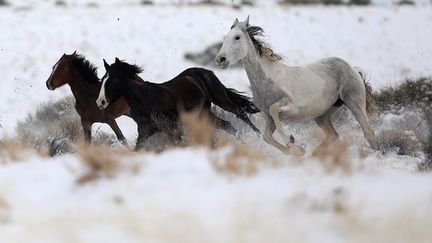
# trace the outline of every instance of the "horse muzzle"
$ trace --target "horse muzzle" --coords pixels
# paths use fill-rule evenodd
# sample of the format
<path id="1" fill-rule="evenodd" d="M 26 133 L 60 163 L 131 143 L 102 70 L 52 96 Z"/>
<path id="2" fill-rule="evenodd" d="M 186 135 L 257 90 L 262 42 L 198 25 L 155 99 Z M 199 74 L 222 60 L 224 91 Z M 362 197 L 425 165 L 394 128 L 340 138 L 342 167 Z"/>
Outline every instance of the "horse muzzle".
<path id="1" fill-rule="evenodd" d="M 46 81 L 46 86 L 48 90 L 54 90 L 55 88 L 51 85 L 51 81 L 49 80 Z"/>
<path id="2" fill-rule="evenodd" d="M 225 69 L 229 66 L 229 61 L 225 58 L 227 57 L 221 56 L 220 56 L 216 58 L 216 63 L 220 68 Z"/>
<path id="3" fill-rule="evenodd" d="M 99 107 L 99 109 L 103 110 L 107 108 L 105 107 L 107 107 L 109 103 L 104 99 L 99 98 L 96 102 L 98 107 Z"/>

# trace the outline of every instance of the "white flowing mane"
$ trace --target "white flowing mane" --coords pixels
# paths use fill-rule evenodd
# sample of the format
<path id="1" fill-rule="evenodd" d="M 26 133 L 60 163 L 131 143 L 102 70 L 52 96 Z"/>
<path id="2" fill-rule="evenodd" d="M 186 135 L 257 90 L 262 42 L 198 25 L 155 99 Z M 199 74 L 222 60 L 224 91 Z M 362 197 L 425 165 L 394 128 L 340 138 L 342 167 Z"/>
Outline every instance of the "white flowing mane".
<path id="1" fill-rule="evenodd" d="M 261 27 L 257 26 L 247 26 L 246 31 L 249 37 L 254 45 L 257 52 L 261 57 L 265 57 L 269 60 L 274 62 L 279 61 L 283 58 L 278 54 L 274 53 L 274 51 L 269 47 L 267 46 L 269 45 L 260 39 L 255 38 L 259 36 L 264 36 L 264 31 Z"/>

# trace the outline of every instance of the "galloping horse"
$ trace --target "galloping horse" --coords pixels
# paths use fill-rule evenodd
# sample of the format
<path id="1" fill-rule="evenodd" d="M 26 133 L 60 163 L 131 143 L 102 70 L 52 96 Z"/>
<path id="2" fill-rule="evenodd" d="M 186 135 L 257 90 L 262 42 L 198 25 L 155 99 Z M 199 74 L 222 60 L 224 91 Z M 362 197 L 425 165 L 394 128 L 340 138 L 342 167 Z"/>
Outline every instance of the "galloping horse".
<path id="1" fill-rule="evenodd" d="M 129 107 L 124 99 L 119 99 L 111 104 L 106 110 L 100 110 L 95 103 L 101 87 L 101 83 L 97 75 L 97 68 L 82 56 L 75 52 L 70 55 L 63 54 L 63 55 L 52 68 L 52 72 L 46 82 L 46 85 L 49 90 L 53 90 L 68 83 L 76 100 L 75 107 L 76 111 L 80 116 L 86 142 L 91 142 L 91 128 L 94 122 L 99 122 L 106 123 L 112 128 L 116 135 L 118 140 L 127 145 L 126 140 L 114 119 L 118 117 L 129 113 Z"/>
<path id="2" fill-rule="evenodd" d="M 171 80 L 160 84 L 146 82 L 142 83 L 136 81 L 140 79 L 138 74 L 142 72 L 141 68 L 135 65 L 131 65 L 116 58 L 115 63 L 110 66 L 104 59 L 104 64 L 106 72 L 102 79 L 102 86 L 97 103 L 101 109 L 105 109 L 110 103 L 115 102 L 121 97 L 125 98 L 131 109 L 131 116 L 138 125 L 138 137 L 135 150 L 139 149 L 143 146 L 143 142 L 148 138 L 160 130 L 159 126 L 152 120 L 152 116 L 158 116 L 167 117 L 174 121 L 178 120 L 180 111 L 188 111 L 197 110 L 201 113 L 206 114 L 215 125 L 230 132 L 234 132 L 235 130 L 230 123 L 219 118 L 212 114 L 210 110 L 212 103 L 229 112 L 233 113 L 248 124 L 254 131 L 259 132 L 249 119 L 247 113 L 255 113 L 259 112 L 255 105 L 245 96 L 232 89 L 226 88 L 212 72 L 208 70 L 199 68 L 191 68 L 186 70 Z"/>
<path id="3" fill-rule="evenodd" d="M 326 137 L 319 148 L 337 139 L 338 135 L 331 122 L 331 117 L 343 104 L 352 112 L 362 128 L 365 137 L 373 148 L 376 144 L 374 132 L 368 122 L 366 110 L 369 103 L 370 94 L 366 89 L 366 83 L 362 75 L 343 60 L 335 57 L 323 59 L 304 66 L 289 66 L 281 62 L 281 57 L 268 48 L 264 42 L 255 37 L 264 35 L 262 28 L 249 25 L 249 16 L 244 22 L 240 22 L 236 19 L 229 32 L 224 38 L 223 44 L 215 60 L 220 67 L 225 68 L 241 60 L 245 69 L 251 85 L 254 103 L 266 116 L 266 126 L 263 138 L 266 142 L 285 153 L 300 156 L 304 154 L 304 149 L 294 144 L 294 138 L 287 133 L 280 120 L 291 122 L 303 121 L 313 119 L 316 123 L 325 133 Z M 274 139 L 273 134 L 276 129 L 287 146 L 282 145 Z"/>

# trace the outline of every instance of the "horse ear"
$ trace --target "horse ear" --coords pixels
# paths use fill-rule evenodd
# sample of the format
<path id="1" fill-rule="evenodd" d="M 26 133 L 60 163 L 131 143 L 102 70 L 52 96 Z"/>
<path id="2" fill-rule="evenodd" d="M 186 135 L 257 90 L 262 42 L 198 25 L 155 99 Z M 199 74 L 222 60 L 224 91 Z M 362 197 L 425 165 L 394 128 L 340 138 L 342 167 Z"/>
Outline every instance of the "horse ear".
<path id="1" fill-rule="evenodd" d="M 236 18 L 234 22 L 231 27 L 231 29 L 238 25 L 239 24 L 239 20 Z"/>
<path id="2" fill-rule="evenodd" d="M 115 63 L 119 63 L 120 61 L 116 56 L 115 61 Z"/>
<path id="3" fill-rule="evenodd" d="M 105 69 L 108 71 L 110 69 L 110 65 L 107 63 L 105 59 L 103 59 Z"/>
<path id="4" fill-rule="evenodd" d="M 249 28 L 249 14 L 247 18 L 244 22 L 247 28 L 248 26 Z"/>

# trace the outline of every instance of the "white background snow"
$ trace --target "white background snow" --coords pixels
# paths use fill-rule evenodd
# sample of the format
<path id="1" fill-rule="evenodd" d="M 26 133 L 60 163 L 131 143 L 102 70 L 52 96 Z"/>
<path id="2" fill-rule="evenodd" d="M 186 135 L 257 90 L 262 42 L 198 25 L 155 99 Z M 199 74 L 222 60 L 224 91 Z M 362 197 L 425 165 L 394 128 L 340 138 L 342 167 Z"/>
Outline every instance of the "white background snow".
<path id="1" fill-rule="evenodd" d="M 125 171 L 113 178 L 105 178 L 83 185 L 74 183 L 85 168 L 74 154 L 49 159 L 30 154 L 19 162 L 0 162 L 0 243 L 43 242 L 250 242 L 432 242 L 432 174 L 414 171 L 419 158 L 368 151 L 365 158 L 359 157 L 359 147 L 366 144 L 360 131 L 355 123 L 338 129 L 341 133 L 352 138 L 354 145 L 349 147 L 354 168 L 352 174 L 337 170 L 331 173 L 325 171 L 318 160 L 307 156 L 299 160 L 281 154 L 259 141 L 251 144 L 264 150 L 268 156 L 280 162 L 278 167 L 263 163 L 256 174 L 250 176 L 226 175 L 215 170 L 210 162 L 213 157 L 227 151 L 212 151 L 202 148 L 175 149 L 159 154 L 138 154 L 126 157 L 125 161 L 140 164 L 141 169 L 134 173 Z M 235 18 L 243 19 L 250 14 L 251 23 L 265 28 L 267 41 L 291 65 L 301 65 L 327 56 L 338 56 L 370 73 L 373 89 L 399 84 L 404 78 L 427 76 L 432 73 L 432 5 L 425 4 L 415 7 L 376 6 L 366 7 L 282 7 L 259 0 L 259 7 L 245 7 L 239 10 L 226 7 L 157 5 L 143 6 L 134 1 L 99 1 L 97 7 L 89 7 L 85 1 L 72 1 L 65 7 L 53 7 L 52 2 L 10 1 L 13 5 L 0 8 L 0 120 L 2 136 L 13 136 L 16 123 L 35 110 L 43 102 L 71 94 L 67 86 L 55 91 L 46 90 L 45 83 L 53 65 L 63 53 L 71 53 L 76 50 L 101 68 L 103 57 L 112 63 L 116 57 L 144 66 L 143 78 L 157 82 L 168 80 L 193 64 L 182 59 L 185 52 L 199 50 L 222 39 Z M 224 84 L 250 94 L 248 81 L 243 69 L 229 70 L 214 70 Z M 299 140 L 310 152 L 317 143 L 308 141 L 313 126 L 294 127 Z M 137 128 L 129 118 L 119 118 L 120 126 L 130 140 L 134 140 Z"/>

